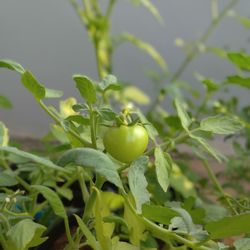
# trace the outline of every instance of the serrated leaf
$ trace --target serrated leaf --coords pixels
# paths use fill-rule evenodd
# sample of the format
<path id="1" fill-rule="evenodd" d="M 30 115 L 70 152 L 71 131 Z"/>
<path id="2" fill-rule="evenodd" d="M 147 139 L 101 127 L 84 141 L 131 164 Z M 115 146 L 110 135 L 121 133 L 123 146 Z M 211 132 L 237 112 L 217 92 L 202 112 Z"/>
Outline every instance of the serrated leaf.
<path id="1" fill-rule="evenodd" d="M 250 56 L 247 55 L 242 53 L 228 53 L 228 56 L 229 60 L 241 69 L 243 70 L 250 71 Z"/>
<path id="2" fill-rule="evenodd" d="M 210 145 L 204 138 L 190 134 L 189 136 L 193 139 L 197 141 L 203 148 L 203 149 L 216 159 L 217 161 L 221 163 L 224 158 L 225 160 L 225 157 L 219 152 L 212 147 Z"/>
<path id="3" fill-rule="evenodd" d="M 147 168 L 149 159 L 145 156 L 141 156 L 141 157 L 134 161 L 132 163 L 130 167 L 128 172 L 128 176 L 129 186 L 135 200 L 137 212 L 141 214 L 141 208 L 143 204 L 150 201 L 149 191 L 148 193 L 147 186 L 148 184 L 144 174 Z"/>
<path id="4" fill-rule="evenodd" d="M 123 189 L 122 183 L 120 177 L 117 172 L 116 167 L 114 164 L 107 155 L 97 150 L 90 148 L 75 148 L 64 153 L 58 162 L 58 165 L 63 166 L 65 166 L 71 163 L 73 163 L 79 166 L 89 168 L 101 175 L 105 177 L 107 180 L 115 185 L 120 188 Z"/>
<path id="5" fill-rule="evenodd" d="M 120 90 L 121 88 L 122 87 L 118 84 L 117 79 L 114 75 L 107 75 L 107 76 L 103 78 L 101 82 L 99 82 L 98 87 L 104 92 L 108 90 Z"/>
<path id="6" fill-rule="evenodd" d="M 89 229 L 85 224 L 83 221 L 78 215 L 74 214 L 75 217 L 80 228 L 82 232 L 86 238 L 87 239 L 86 243 L 94 249 L 96 250 L 100 249 L 98 243 L 95 238 L 91 231 Z"/>
<path id="7" fill-rule="evenodd" d="M 210 238 L 213 239 L 217 239 L 229 237 L 233 236 L 237 236 L 242 234 L 246 234 L 250 233 L 250 229 L 249 225 L 250 219 L 250 212 L 245 214 L 236 215 L 231 217 L 226 217 L 220 220 L 211 222 L 205 225 L 205 229 L 210 233 Z"/>
<path id="8" fill-rule="evenodd" d="M 86 76 L 82 75 L 73 75 L 73 79 L 76 83 L 76 85 L 81 95 L 88 103 L 93 104 L 97 101 L 96 92 L 94 84 L 92 80 Z"/>
<path id="9" fill-rule="evenodd" d="M 44 98 L 46 93 L 45 87 L 41 84 L 38 81 L 33 75 L 31 72 L 27 71 L 25 71 L 22 75 L 21 80 L 23 84 L 26 88 L 27 89 L 32 93 L 35 98 L 35 99 L 40 100 Z"/>
<path id="10" fill-rule="evenodd" d="M 170 222 L 172 218 L 179 215 L 178 213 L 170 208 L 161 206 L 144 204 L 142 207 L 142 215 L 147 218 L 155 222 L 157 222 L 161 224 L 169 225 Z"/>
<path id="11" fill-rule="evenodd" d="M 236 250 L 249 250 L 250 248 L 250 238 L 245 238 L 243 239 L 239 239 L 235 241 L 233 245 L 235 246 Z"/>
<path id="12" fill-rule="evenodd" d="M 174 101 L 178 116 L 180 118 L 182 126 L 187 132 L 188 130 L 188 128 L 192 121 L 191 120 L 191 119 L 185 109 L 182 103 L 179 99 L 175 99 L 175 101 Z"/>
<path id="13" fill-rule="evenodd" d="M 56 192 L 49 188 L 45 186 L 37 185 L 33 185 L 32 188 L 33 188 L 43 195 L 44 197 L 49 203 L 53 210 L 55 214 L 64 219 L 68 218 L 67 217 L 67 214 L 63 204 Z"/>
<path id="14" fill-rule="evenodd" d="M 122 40 L 130 42 L 135 46 L 140 49 L 144 51 L 149 55 L 150 55 L 155 62 L 164 70 L 167 70 L 167 65 L 164 59 L 154 47 L 150 44 L 145 42 L 130 34 L 126 32 L 122 34 Z"/>
<path id="15" fill-rule="evenodd" d="M 7 244 L 7 249 L 5 250 L 11 250 L 15 249 L 22 250 L 28 250 L 29 248 L 37 246 L 43 243 L 47 238 L 48 237 L 42 237 L 42 235 L 46 229 L 46 227 L 42 225 L 38 224 L 34 222 L 30 219 L 23 219 L 11 228 L 7 233 L 7 239 L 8 237 Z"/>
<path id="16" fill-rule="evenodd" d="M 250 77 L 243 77 L 236 75 L 235 76 L 231 76 L 227 77 L 227 81 L 226 83 L 228 84 L 232 84 L 242 87 L 249 89 L 250 89 Z"/>
<path id="17" fill-rule="evenodd" d="M 14 61 L 7 59 L 2 59 L 4 60 L 0 60 L 0 68 L 5 68 L 16 71 L 17 72 L 21 74 L 23 74 L 25 71 L 25 69 L 18 63 Z"/>
<path id="18" fill-rule="evenodd" d="M 9 137 L 8 128 L 3 124 L 5 123 L 0 122 L 0 146 L 7 146 L 9 141 Z"/>
<path id="19" fill-rule="evenodd" d="M 9 109 L 13 108 L 12 107 L 12 104 L 7 97 L 6 97 L 2 95 L 0 95 L 0 108 Z"/>
<path id="20" fill-rule="evenodd" d="M 25 152 L 13 147 L 0 147 L 0 151 L 1 151 L 17 155 L 18 156 L 28 159 L 33 162 L 43 165 L 43 166 L 48 168 L 54 170 L 66 173 L 69 173 L 69 171 L 56 165 L 51 161 L 45 158 L 43 158 L 33 154 Z"/>
<path id="21" fill-rule="evenodd" d="M 156 175 L 159 183 L 165 193 L 167 191 L 169 184 L 169 172 L 171 168 L 171 167 L 162 150 L 161 147 L 156 147 L 154 152 L 155 160 Z"/>
<path id="22" fill-rule="evenodd" d="M 209 131 L 214 133 L 217 134 L 223 134 L 227 135 L 228 134 L 232 134 L 242 129 L 243 127 L 241 123 L 237 120 L 229 116 L 220 115 L 216 115 L 218 116 L 209 117 L 202 120 L 200 124 L 200 129 L 205 131 Z"/>

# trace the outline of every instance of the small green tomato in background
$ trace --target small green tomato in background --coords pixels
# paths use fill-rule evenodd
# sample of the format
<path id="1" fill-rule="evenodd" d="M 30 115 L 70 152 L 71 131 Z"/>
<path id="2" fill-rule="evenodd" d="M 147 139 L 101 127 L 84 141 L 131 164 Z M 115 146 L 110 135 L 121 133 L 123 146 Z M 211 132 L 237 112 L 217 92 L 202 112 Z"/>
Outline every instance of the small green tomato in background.
<path id="1" fill-rule="evenodd" d="M 120 161 L 125 163 L 129 163 L 136 159 L 143 154 L 146 149 L 148 145 L 149 137 L 148 139 L 148 134 L 145 128 L 142 125 L 136 124 L 134 125 L 121 125 L 118 127 L 112 127 L 107 130 L 104 136 L 104 140 L 103 140 L 105 148 L 110 155 L 116 159 Z"/>

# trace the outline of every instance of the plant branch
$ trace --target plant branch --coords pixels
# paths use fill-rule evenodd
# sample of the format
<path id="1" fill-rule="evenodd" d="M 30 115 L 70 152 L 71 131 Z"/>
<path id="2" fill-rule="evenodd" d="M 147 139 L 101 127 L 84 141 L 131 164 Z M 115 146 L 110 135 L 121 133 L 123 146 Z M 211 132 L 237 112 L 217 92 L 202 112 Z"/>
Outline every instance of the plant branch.
<path id="1" fill-rule="evenodd" d="M 238 214 L 238 213 L 232 204 L 231 201 L 228 196 L 224 191 L 218 180 L 215 175 L 213 171 L 209 165 L 207 160 L 205 159 L 201 159 L 206 170 L 210 179 L 218 192 L 219 192 L 221 196 L 225 201 L 227 205 L 230 209 L 233 214 Z"/>

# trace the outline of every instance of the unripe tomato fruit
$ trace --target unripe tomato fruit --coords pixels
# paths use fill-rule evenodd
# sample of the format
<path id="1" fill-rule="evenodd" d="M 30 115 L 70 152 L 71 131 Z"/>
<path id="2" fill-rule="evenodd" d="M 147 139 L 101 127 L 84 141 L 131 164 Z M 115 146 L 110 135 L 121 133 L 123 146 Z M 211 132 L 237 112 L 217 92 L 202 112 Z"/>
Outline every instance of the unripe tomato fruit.
<path id="1" fill-rule="evenodd" d="M 148 134 L 146 130 L 143 126 L 137 124 L 131 126 L 121 125 L 118 127 L 111 127 L 105 132 L 103 140 L 105 148 L 110 155 L 116 159 L 122 162 L 126 163 L 130 163 L 141 155 L 146 149 L 148 145 L 149 137 L 148 139 Z"/>

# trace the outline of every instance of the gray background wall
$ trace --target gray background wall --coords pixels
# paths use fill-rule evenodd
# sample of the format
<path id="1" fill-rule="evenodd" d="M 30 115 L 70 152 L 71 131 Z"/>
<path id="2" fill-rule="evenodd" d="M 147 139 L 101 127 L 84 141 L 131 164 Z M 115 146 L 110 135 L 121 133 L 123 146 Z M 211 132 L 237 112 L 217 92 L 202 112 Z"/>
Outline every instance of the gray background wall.
<path id="1" fill-rule="evenodd" d="M 0 0 L 0 58 L 10 58 L 20 63 L 31 70 L 47 87 L 64 90 L 65 98 L 73 95 L 78 96 L 71 78 L 73 73 L 84 73 L 96 79 L 97 75 L 93 50 L 86 33 L 69 3 L 69 0 Z M 153 44 L 165 58 L 171 71 L 175 70 L 181 62 L 184 56 L 180 48 L 175 47 L 174 42 L 175 38 L 181 37 L 185 40 L 190 41 L 198 37 L 210 23 L 210 0 L 157 0 L 153 1 L 166 21 L 164 26 L 159 25 L 154 19 L 144 8 L 134 7 L 125 0 L 119 0 L 113 16 L 113 33 L 119 33 L 119 31 L 128 31 Z M 12 134 L 20 134 L 35 136 L 40 136 L 46 133 L 50 120 L 44 112 L 37 105 L 30 94 L 21 86 L 18 76 L 12 72 L 0 70 L 0 93 L 10 98 L 15 107 L 10 111 L 0 110 L 0 118 L 9 128 Z M 115 55 L 115 73 L 121 79 L 125 79 L 139 86 L 148 93 L 152 93 L 153 89 L 152 84 L 144 74 L 147 69 L 158 69 L 154 62 L 146 55 L 128 44 L 123 44 Z M 244 48 L 249 49 L 249 30 L 245 30 L 241 25 L 231 18 L 227 18 L 219 26 L 208 41 L 210 45 L 221 47 L 226 45 L 233 50 Z M 192 75 L 195 70 L 209 77 L 222 81 L 227 74 L 233 73 L 234 69 L 230 64 L 211 55 L 206 54 L 200 56 L 191 63 L 182 78 L 193 84 L 194 80 Z M 243 15 L 250 16 L 250 0 L 241 0 L 235 9 Z M 249 94 L 243 90 L 238 92 L 243 100 L 247 101 Z M 230 0 L 219 1 L 222 8 Z"/>

